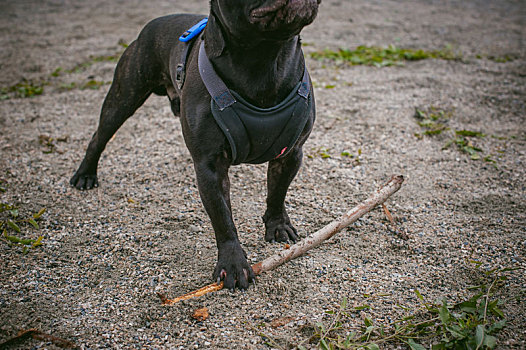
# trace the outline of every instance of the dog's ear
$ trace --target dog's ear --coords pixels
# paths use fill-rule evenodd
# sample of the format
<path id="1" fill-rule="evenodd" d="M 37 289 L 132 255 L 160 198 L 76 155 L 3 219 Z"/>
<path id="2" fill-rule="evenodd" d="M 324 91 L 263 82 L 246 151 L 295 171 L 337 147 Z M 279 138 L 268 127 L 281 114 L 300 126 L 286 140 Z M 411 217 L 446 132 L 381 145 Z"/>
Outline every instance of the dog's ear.
<path id="1" fill-rule="evenodd" d="M 212 10 L 208 19 L 208 23 L 207 23 L 204 36 L 205 36 L 205 45 L 207 53 L 209 56 L 209 58 L 215 57 L 219 57 L 223 52 L 225 48 L 225 40 L 222 27 L 219 22 L 216 16 Z"/>

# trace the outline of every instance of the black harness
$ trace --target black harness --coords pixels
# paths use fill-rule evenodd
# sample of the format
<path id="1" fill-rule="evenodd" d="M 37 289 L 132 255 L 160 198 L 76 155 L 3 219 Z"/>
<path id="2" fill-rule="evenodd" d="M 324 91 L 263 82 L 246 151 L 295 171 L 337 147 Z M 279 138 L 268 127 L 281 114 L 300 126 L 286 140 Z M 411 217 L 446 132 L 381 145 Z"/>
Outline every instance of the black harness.
<path id="1" fill-rule="evenodd" d="M 245 163 L 258 164 L 285 156 L 295 145 L 309 118 L 312 105 L 311 88 L 308 72 L 305 66 L 302 79 L 288 96 L 278 105 L 268 108 L 260 108 L 249 103 L 234 91 L 229 89 L 215 71 L 205 51 L 204 42 L 200 43 L 198 62 L 201 77 L 211 97 L 211 109 L 215 120 L 230 144 L 232 161 L 234 165 Z M 181 87 L 184 80 L 184 70 L 189 43 L 187 44 L 177 71 L 179 77 L 179 67 L 182 67 L 182 75 Z"/>

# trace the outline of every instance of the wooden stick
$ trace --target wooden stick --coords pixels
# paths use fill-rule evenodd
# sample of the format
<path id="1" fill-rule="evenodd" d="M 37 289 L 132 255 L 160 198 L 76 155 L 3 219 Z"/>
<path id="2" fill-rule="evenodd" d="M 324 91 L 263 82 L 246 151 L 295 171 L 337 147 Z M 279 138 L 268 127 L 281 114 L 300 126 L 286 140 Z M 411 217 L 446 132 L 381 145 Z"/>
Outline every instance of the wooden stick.
<path id="1" fill-rule="evenodd" d="M 282 251 L 252 266 L 254 273 L 258 275 L 264 272 L 270 271 L 283 264 L 304 254 L 309 250 L 318 246 L 324 241 L 330 238 L 343 229 L 357 220 L 378 205 L 382 204 L 392 195 L 400 189 L 404 179 L 402 175 L 393 176 L 385 185 L 363 202 L 347 212 L 341 217 L 297 243 Z M 200 296 L 210 292 L 219 290 L 223 288 L 223 282 L 216 284 L 212 284 L 174 299 L 169 299 L 159 294 L 163 305 L 172 305 L 180 301 Z"/>

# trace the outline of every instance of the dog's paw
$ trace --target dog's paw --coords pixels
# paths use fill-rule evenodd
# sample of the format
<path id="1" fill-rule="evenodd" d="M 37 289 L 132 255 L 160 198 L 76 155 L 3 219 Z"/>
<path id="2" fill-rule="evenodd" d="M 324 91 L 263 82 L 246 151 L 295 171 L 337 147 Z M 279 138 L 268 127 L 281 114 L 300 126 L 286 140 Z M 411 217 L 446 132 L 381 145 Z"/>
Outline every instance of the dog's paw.
<path id="1" fill-rule="evenodd" d="M 272 218 L 265 215 L 263 219 L 264 219 L 266 232 L 265 233 L 265 241 L 273 243 L 274 242 L 290 242 L 295 243 L 300 240 L 300 238 L 295 227 L 291 224 L 289 219 L 286 214 L 282 217 L 278 217 Z"/>
<path id="2" fill-rule="evenodd" d="M 218 261 L 213 276 L 214 280 L 219 284 L 222 280 L 225 288 L 232 290 L 236 288 L 241 289 L 247 289 L 250 283 L 255 282 L 255 276 L 253 271 L 246 259 L 246 254 L 238 242 L 228 242 L 221 244 L 218 248 Z"/>
<path id="3" fill-rule="evenodd" d="M 76 172 L 70 180 L 70 185 L 80 190 L 86 190 L 91 189 L 98 186 L 97 174 L 79 174 L 79 172 Z"/>

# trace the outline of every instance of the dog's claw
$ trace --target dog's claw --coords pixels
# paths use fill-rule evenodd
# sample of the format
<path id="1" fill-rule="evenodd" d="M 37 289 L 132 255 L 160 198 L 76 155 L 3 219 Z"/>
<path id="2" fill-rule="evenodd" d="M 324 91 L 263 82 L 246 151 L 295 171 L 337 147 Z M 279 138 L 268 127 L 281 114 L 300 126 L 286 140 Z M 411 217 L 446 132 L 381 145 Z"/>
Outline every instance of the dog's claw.
<path id="1" fill-rule="evenodd" d="M 228 290 L 237 289 L 247 289 L 254 276 L 252 269 L 246 260 L 246 254 L 240 246 L 238 242 L 233 242 L 236 244 L 222 246 L 219 250 L 218 265 L 217 263 L 214 275 L 214 281 L 222 281 L 224 289 Z"/>
<path id="2" fill-rule="evenodd" d="M 98 187 L 98 183 L 97 176 L 96 174 L 84 174 L 84 175 L 76 173 L 70 180 L 70 185 L 75 188 L 82 191 L 87 190 Z"/>
<path id="3" fill-rule="evenodd" d="M 279 242 L 288 243 L 293 242 L 295 243 L 299 238 L 297 231 L 291 223 L 286 213 L 280 214 L 282 215 L 270 216 L 266 214 L 262 217 L 265 224 L 265 241 L 272 243 Z"/>

